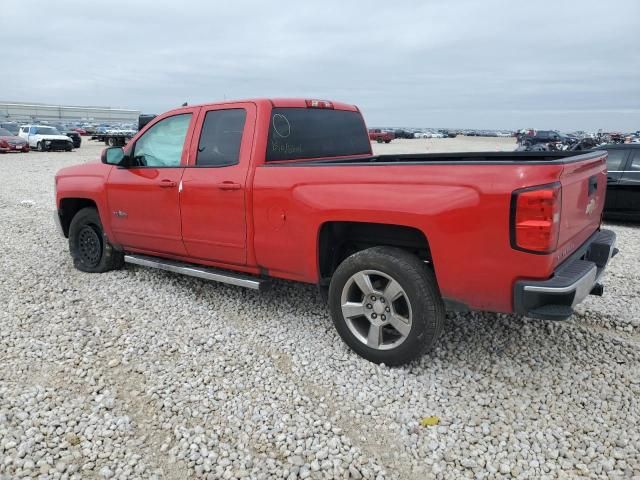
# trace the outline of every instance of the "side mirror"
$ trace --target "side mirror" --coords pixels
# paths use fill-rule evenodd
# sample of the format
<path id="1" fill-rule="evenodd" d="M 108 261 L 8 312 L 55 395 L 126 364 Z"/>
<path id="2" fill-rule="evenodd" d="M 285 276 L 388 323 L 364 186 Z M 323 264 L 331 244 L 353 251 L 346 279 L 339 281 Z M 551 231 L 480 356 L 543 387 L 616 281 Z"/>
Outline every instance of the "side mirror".
<path id="1" fill-rule="evenodd" d="M 101 156 L 101 160 L 103 164 L 117 165 L 121 164 L 125 156 L 124 151 L 122 147 L 108 147 L 103 150 Z"/>

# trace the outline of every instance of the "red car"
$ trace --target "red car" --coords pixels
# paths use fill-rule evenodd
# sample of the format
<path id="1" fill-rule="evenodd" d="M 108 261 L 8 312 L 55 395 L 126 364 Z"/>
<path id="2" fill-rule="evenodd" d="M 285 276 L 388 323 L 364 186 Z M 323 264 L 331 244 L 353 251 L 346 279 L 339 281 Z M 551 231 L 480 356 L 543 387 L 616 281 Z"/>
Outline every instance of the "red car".
<path id="1" fill-rule="evenodd" d="M 82 128 L 77 127 L 77 128 L 70 129 L 78 133 L 82 136 L 86 136 L 88 134 L 86 130 Z"/>
<path id="2" fill-rule="evenodd" d="M 0 153 L 17 152 L 29 152 L 30 150 L 28 142 L 24 139 L 18 136 L 14 135 L 6 129 L 0 128 Z"/>
<path id="3" fill-rule="evenodd" d="M 105 148 L 101 161 L 65 168 L 56 173 L 56 219 L 68 243 L 75 267 L 86 272 L 104 272 L 130 263 L 258 289 L 274 277 L 316 284 L 327 299 L 336 329 L 351 349 L 371 361 L 397 365 L 413 360 L 433 344 L 442 329 L 446 310 L 483 310 L 521 314 L 540 319 L 566 319 L 588 294 L 603 294 L 600 279 L 610 258 L 616 254 L 614 232 L 600 229 L 607 177 L 605 152 L 480 153 L 444 154 L 373 155 L 364 120 L 356 106 L 319 100 L 287 99 L 261 99 L 183 107 L 155 117 L 124 147 Z"/>
<path id="4" fill-rule="evenodd" d="M 379 143 L 389 143 L 395 138 L 395 134 L 391 132 L 382 131 L 381 129 L 369 129 L 369 139 L 373 141 L 377 141 Z"/>

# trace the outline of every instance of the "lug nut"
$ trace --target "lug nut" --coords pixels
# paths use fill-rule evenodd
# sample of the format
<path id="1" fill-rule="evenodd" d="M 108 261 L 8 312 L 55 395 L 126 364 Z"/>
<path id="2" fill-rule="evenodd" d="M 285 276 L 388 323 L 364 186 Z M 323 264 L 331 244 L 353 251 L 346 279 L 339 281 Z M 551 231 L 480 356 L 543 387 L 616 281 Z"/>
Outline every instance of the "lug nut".
<path id="1" fill-rule="evenodd" d="M 367 304 L 366 307 L 367 309 L 371 309 L 372 307 L 372 305 L 371 304 Z"/>
<path id="2" fill-rule="evenodd" d="M 381 320 L 385 321 L 386 319 L 386 317 L 383 313 L 381 316 Z"/>
<path id="3" fill-rule="evenodd" d="M 371 316 L 373 319 L 377 318 L 377 314 L 376 313 L 372 313 Z"/>
<path id="4" fill-rule="evenodd" d="M 370 297 L 372 301 L 376 301 L 376 299 L 375 295 L 371 295 L 371 297 Z"/>
<path id="5" fill-rule="evenodd" d="M 390 307 L 386 307 L 385 310 L 386 312 L 390 312 Z"/>
<path id="6" fill-rule="evenodd" d="M 380 301 L 381 303 L 385 303 L 385 299 L 382 297 L 381 296 Z"/>

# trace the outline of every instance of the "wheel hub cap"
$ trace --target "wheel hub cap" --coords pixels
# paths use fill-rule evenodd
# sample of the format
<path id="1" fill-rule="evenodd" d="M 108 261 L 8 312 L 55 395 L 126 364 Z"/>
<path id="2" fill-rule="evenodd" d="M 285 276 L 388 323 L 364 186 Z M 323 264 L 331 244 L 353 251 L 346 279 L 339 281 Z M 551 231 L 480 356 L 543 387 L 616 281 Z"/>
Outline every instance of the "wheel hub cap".
<path id="1" fill-rule="evenodd" d="M 100 238 L 95 229 L 88 225 L 85 225 L 80 231 L 78 237 L 78 248 L 81 260 L 88 266 L 95 267 L 100 262 L 102 250 L 102 246 Z"/>
<path id="2" fill-rule="evenodd" d="M 341 295 L 341 304 L 343 316 L 348 327 L 357 339 L 371 348 L 378 350 L 388 350 L 396 347 L 402 343 L 410 333 L 412 322 L 412 314 L 411 305 L 407 294 L 399 282 L 386 273 L 375 270 L 365 270 L 355 274 L 346 282 Z"/>

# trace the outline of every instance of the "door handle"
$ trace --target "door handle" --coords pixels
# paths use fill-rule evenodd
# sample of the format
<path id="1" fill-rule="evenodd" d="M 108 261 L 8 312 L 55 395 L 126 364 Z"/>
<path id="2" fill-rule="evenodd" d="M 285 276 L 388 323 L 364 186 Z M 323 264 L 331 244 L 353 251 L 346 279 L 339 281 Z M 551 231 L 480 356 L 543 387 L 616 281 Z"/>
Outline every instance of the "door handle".
<path id="1" fill-rule="evenodd" d="M 242 186 L 241 185 L 240 183 L 233 182 L 229 181 L 225 181 L 217 184 L 218 188 L 222 190 L 240 190 Z"/>
<path id="2" fill-rule="evenodd" d="M 169 180 L 167 179 L 163 179 L 159 184 L 160 187 L 163 188 L 170 188 L 178 186 L 176 185 L 178 184 L 174 181 Z"/>

